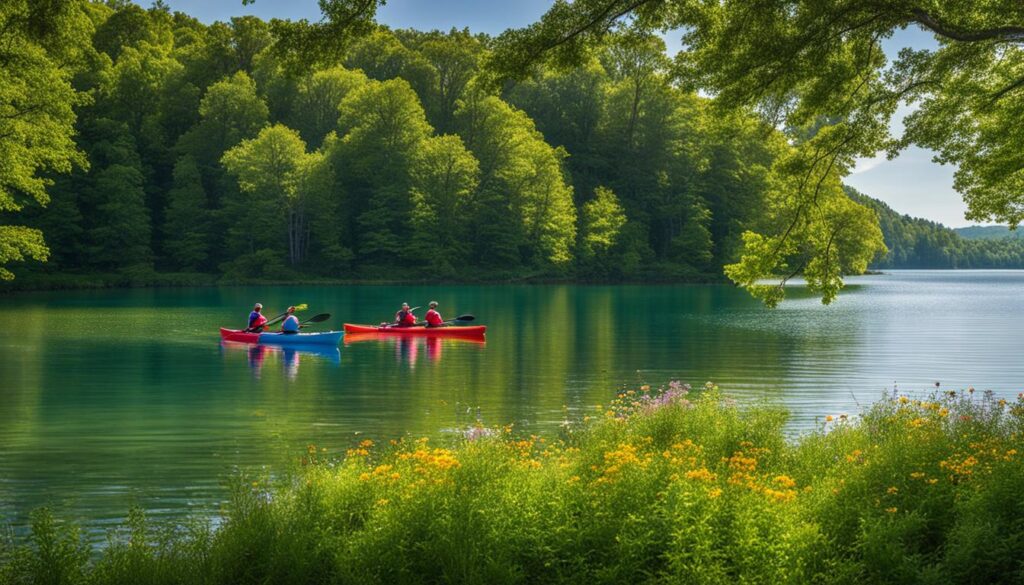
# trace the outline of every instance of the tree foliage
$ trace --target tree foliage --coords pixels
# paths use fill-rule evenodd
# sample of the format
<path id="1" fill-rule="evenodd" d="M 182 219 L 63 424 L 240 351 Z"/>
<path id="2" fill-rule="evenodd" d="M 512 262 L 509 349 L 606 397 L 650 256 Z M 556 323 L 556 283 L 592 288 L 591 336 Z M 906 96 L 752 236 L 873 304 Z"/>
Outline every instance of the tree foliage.
<path id="1" fill-rule="evenodd" d="M 768 222 L 776 231 L 755 231 L 745 238 L 745 260 L 728 274 L 763 297 L 761 279 L 797 268 L 826 271 L 805 274 L 827 301 L 841 283 L 829 274 L 837 263 L 854 269 L 877 241 L 877 230 L 851 235 L 862 242 L 835 250 L 833 235 L 849 232 L 838 222 L 860 224 L 834 187 L 823 193 L 821 186 L 850 171 L 853 158 L 888 149 L 891 156 L 911 143 L 936 150 L 936 161 L 957 165 L 955 186 L 968 202 L 970 219 L 1018 224 L 1024 216 L 1024 144 L 1016 126 L 1024 105 L 1024 6 L 1013 0 L 969 2 L 827 0 L 819 3 L 800 0 L 697 2 L 690 0 L 579 0 L 556 3 L 540 21 L 526 28 L 505 33 L 489 60 L 491 79 L 523 78 L 541 61 L 565 67 L 586 63 L 589 49 L 602 43 L 608 31 L 627 22 L 633 30 L 682 30 L 684 50 L 674 60 L 673 75 L 683 83 L 712 93 L 719 108 L 754 110 L 769 123 L 784 130 L 799 155 L 778 170 L 793 174 L 784 186 L 791 191 L 770 215 L 790 220 Z M 908 25 L 933 33 L 940 45 L 934 50 L 903 49 L 894 63 L 888 64 L 880 43 Z M 888 125 L 899 104 L 915 104 L 902 136 L 891 138 Z M 803 257 L 808 250 L 816 250 L 816 258 Z M 774 293 L 765 300 L 778 301 Z"/>
<path id="2" fill-rule="evenodd" d="M 46 188 L 53 183 L 48 172 L 68 173 L 74 166 L 84 166 L 85 158 L 72 141 L 76 118 L 74 107 L 86 103 L 87 97 L 72 86 L 72 77 L 91 55 L 88 43 L 94 29 L 82 2 L 34 2 L 27 0 L 11 0 L 0 5 L 0 213 L 9 215 L 22 209 L 28 199 L 44 206 L 50 200 Z M 11 262 L 25 259 L 46 260 L 49 254 L 41 233 L 36 229 L 19 225 L 8 225 L 8 217 L 0 217 L 0 279 L 12 279 L 14 274 L 4 267 Z"/>
<path id="3" fill-rule="evenodd" d="M 284 278 L 297 275 L 358 278 L 538 278 L 719 280 L 725 274 L 773 305 L 789 279 L 801 275 L 827 303 L 841 289 L 843 275 L 863 271 L 870 262 L 921 262 L 938 248 L 952 265 L 1010 265 L 1018 257 L 1003 244 L 947 244 L 942 230 L 896 228 L 872 202 L 845 194 L 840 181 L 859 155 L 914 142 L 935 148 L 961 167 L 960 182 L 979 197 L 975 208 L 1012 220 L 1017 138 L 1000 134 L 1020 97 L 1013 83 L 1018 37 L 997 23 L 1017 17 L 1011 6 L 998 18 L 964 5 L 923 6 L 935 19 L 924 25 L 951 39 L 934 52 L 906 53 L 887 71 L 877 43 L 900 21 L 900 3 L 823 2 L 714 3 L 589 0 L 558 2 L 540 23 L 495 39 L 465 31 L 392 30 L 372 23 L 378 0 L 322 0 L 323 22 L 268 22 L 246 16 L 207 25 L 158 3 L 148 10 L 127 2 L 14 2 L 2 6 L 0 89 L 0 265 L 48 257 L 40 228 L 50 241 L 50 264 L 33 270 L 144 273 L 155 269 L 221 273 L 232 279 Z M 888 136 L 888 119 L 901 98 L 922 100 L 902 142 Z M 688 51 L 672 59 L 652 30 L 683 25 Z M 988 109 L 972 118 L 986 87 L 998 94 Z M 933 89 L 936 74 L 960 93 Z M 628 14 L 630 27 L 612 26 Z"/>

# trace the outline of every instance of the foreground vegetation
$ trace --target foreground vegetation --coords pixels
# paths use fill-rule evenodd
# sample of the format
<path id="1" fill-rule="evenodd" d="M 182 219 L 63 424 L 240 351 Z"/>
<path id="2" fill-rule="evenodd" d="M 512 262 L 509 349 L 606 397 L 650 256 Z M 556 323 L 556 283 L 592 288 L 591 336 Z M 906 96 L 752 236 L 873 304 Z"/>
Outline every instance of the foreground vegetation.
<path id="1" fill-rule="evenodd" d="M 785 413 L 773 407 L 740 407 L 710 387 L 693 399 L 684 386 L 674 384 L 659 393 L 627 392 L 554 440 L 518 436 L 509 429 L 472 428 L 458 445 L 436 446 L 425 438 L 378 446 L 367 440 L 336 457 L 311 444 L 300 472 L 279 486 L 249 481 L 236 489 L 217 528 L 200 525 L 153 531 L 139 511 L 96 557 L 91 555 L 76 531 L 38 511 L 29 540 L 0 548 L 0 583 L 280 583 L 557 582 L 828 583 L 1010 583 L 1024 578 L 1024 468 L 1021 464 L 1024 398 L 1012 403 L 968 392 L 940 394 L 923 401 L 890 396 L 855 418 L 826 416 L 818 430 L 792 441 L 784 434 Z"/>

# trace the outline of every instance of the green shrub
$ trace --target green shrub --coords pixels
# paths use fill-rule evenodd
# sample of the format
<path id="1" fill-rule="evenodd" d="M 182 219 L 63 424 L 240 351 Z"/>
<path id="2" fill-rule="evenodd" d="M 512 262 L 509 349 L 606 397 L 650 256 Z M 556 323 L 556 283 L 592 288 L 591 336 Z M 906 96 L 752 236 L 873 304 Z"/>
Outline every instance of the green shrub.
<path id="1" fill-rule="evenodd" d="M 429 439 L 401 441 L 379 448 L 366 441 L 333 458 L 311 445 L 302 469 L 281 486 L 239 482 L 216 529 L 199 524 L 171 529 L 148 527 L 140 511 L 131 513 L 127 529 L 91 558 L 73 527 L 58 527 L 46 512 L 37 512 L 29 539 L 0 549 L 0 577 L 4 583 L 657 583 L 1016 583 L 1024 581 L 1024 468 L 1021 464 L 1024 399 L 1010 404 L 968 391 L 915 400 L 899 396 L 885 399 L 855 418 L 828 418 L 818 429 L 797 439 L 787 438 L 784 412 L 771 406 L 738 406 L 711 387 L 692 399 L 684 386 L 674 384 L 660 392 L 627 392 L 556 439 L 518 436 L 509 429 L 473 429 L 457 444 L 435 446 Z"/>

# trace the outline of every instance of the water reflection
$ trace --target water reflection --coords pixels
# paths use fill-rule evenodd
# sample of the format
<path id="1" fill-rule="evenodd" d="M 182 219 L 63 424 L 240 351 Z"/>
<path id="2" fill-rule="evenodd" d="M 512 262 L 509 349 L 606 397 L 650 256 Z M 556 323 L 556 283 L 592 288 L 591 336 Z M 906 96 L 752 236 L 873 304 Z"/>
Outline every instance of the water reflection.
<path id="1" fill-rule="evenodd" d="M 280 358 L 285 375 L 290 381 L 297 378 L 302 356 L 306 355 L 318 360 L 336 365 L 340 364 L 340 350 L 336 347 L 311 345 L 298 347 L 283 347 L 261 344 L 250 344 L 226 341 L 221 341 L 220 344 L 226 356 L 229 353 L 245 353 L 248 364 L 255 378 L 260 380 L 265 363 L 271 355 L 271 362 Z"/>
<path id="2" fill-rule="evenodd" d="M 442 358 L 445 346 L 459 345 L 483 347 L 486 343 L 485 339 L 450 337 L 381 335 L 373 333 L 347 334 L 344 338 L 345 345 L 367 342 L 393 346 L 394 350 L 395 362 L 406 365 L 411 369 L 415 369 L 421 354 L 425 354 L 427 363 L 439 363 Z"/>

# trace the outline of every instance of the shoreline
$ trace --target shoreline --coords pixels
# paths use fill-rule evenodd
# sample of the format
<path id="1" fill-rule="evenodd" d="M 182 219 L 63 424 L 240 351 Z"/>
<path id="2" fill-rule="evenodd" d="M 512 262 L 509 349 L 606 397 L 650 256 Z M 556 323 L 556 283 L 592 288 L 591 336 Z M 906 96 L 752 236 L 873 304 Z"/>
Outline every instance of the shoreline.
<path id="1" fill-rule="evenodd" d="M 383 278 L 379 279 L 357 278 L 314 278 L 237 280 L 204 274 L 160 273 L 155 279 L 133 281 L 129 276 L 112 274 L 39 276 L 31 275 L 0 284 L 0 296 L 25 292 L 89 290 L 122 289 L 155 289 L 266 286 L 452 286 L 475 285 L 570 285 L 593 286 L 621 285 L 626 286 L 649 285 L 713 285 L 730 283 L 723 275 L 703 275 L 697 278 L 682 278 L 678 277 L 619 280 L 615 279 L 583 279 L 548 276 L 528 276 L 508 278 L 502 277 L 471 279 Z"/>

